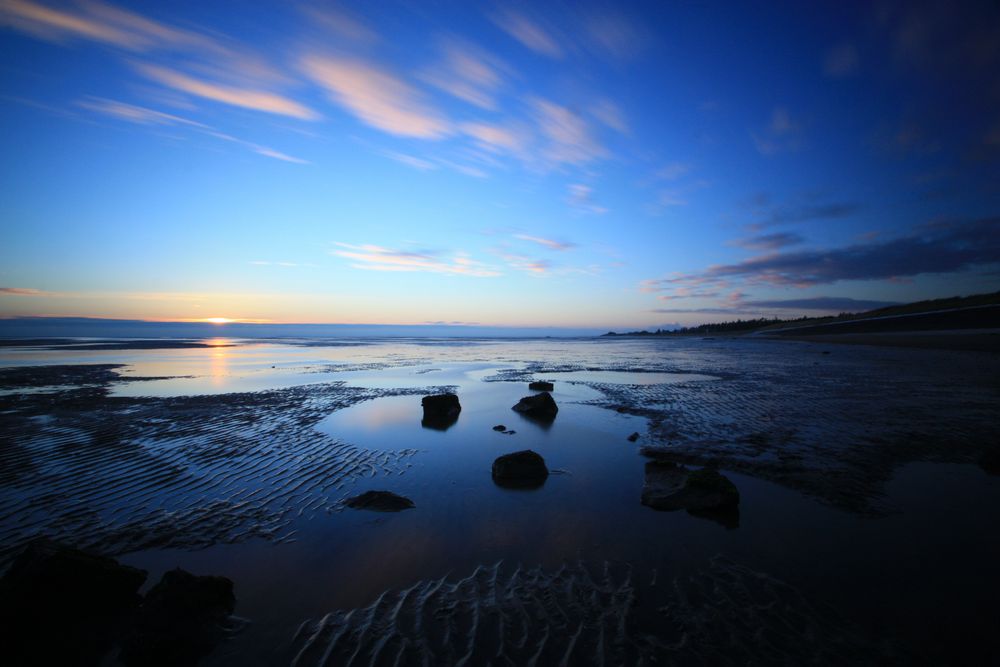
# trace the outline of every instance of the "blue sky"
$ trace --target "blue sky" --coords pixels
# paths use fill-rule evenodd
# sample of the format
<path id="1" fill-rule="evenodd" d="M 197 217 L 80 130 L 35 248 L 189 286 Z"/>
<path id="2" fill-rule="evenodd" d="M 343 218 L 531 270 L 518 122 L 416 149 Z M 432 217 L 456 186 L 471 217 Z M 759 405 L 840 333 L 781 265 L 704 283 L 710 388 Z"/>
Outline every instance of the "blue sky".
<path id="1" fill-rule="evenodd" d="M 1000 289 L 1000 20 L 994 4 L 774 3 L 764 8 L 745 3 L 407 3 L 55 2 L 0 0 L 0 225 L 0 316 L 81 316 L 168 320 L 226 319 L 328 323 L 473 323 L 493 326 L 650 327 L 756 316 L 791 316 L 864 309 L 884 303 Z"/>

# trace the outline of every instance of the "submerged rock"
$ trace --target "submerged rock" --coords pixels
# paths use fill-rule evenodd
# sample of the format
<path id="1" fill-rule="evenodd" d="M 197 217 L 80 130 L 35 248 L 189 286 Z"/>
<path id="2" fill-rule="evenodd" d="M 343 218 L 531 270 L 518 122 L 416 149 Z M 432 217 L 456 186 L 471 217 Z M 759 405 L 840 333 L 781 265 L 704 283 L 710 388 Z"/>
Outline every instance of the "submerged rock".
<path id="1" fill-rule="evenodd" d="M 630 442 L 635 442 L 641 437 L 639 433 L 638 432 L 634 432 L 626 438 Z"/>
<path id="2" fill-rule="evenodd" d="M 457 421 L 461 408 L 457 395 L 450 393 L 422 397 L 421 404 L 423 408 L 423 418 L 421 423 L 425 427 L 441 430 L 445 430 Z"/>
<path id="3" fill-rule="evenodd" d="M 121 661 L 127 665 L 187 665 L 194 664 L 213 649 L 226 635 L 229 629 L 227 622 L 235 607 L 235 599 L 232 580 L 219 576 L 197 576 L 178 568 L 165 573 L 161 579 L 147 594 L 138 612 L 131 632 L 122 643 Z"/>
<path id="4" fill-rule="evenodd" d="M 550 392 L 554 390 L 554 383 L 547 381 L 534 381 L 529 384 L 529 390 L 548 391 Z"/>
<path id="5" fill-rule="evenodd" d="M 558 411 L 558 407 L 551 395 L 547 392 L 536 394 L 522 398 L 512 409 L 529 417 L 543 421 L 550 421 L 554 419 Z"/>
<path id="6" fill-rule="evenodd" d="M 492 430 L 499 432 L 503 432 L 507 430 L 506 426 L 501 424 L 499 425 L 494 426 Z"/>
<path id="7" fill-rule="evenodd" d="M 96 664 L 101 656 L 109 650 L 126 616 L 138 606 L 140 598 L 137 592 L 148 575 L 145 571 L 120 564 L 112 558 L 88 553 L 46 538 L 36 538 L 16 557 L 0 582 L 0 621 L 5 637 L 2 660 L 6 664 Z"/>
<path id="8" fill-rule="evenodd" d="M 692 471 L 668 461 L 648 461 L 645 467 L 645 480 L 642 492 L 642 503 L 654 509 L 666 511 L 685 510 L 696 512 L 736 507 L 739 503 L 739 492 L 730 480 L 715 470 L 708 468 Z"/>
<path id="9" fill-rule="evenodd" d="M 550 474 L 542 456 L 531 450 L 525 450 L 499 456 L 494 462 L 492 468 L 492 476 L 495 483 L 502 486 L 529 488 L 541 486 Z"/>
<path id="10" fill-rule="evenodd" d="M 407 509 L 414 508 L 415 504 L 408 498 L 389 491 L 371 490 L 344 500 L 345 505 L 354 509 L 387 512 L 401 511 Z"/>

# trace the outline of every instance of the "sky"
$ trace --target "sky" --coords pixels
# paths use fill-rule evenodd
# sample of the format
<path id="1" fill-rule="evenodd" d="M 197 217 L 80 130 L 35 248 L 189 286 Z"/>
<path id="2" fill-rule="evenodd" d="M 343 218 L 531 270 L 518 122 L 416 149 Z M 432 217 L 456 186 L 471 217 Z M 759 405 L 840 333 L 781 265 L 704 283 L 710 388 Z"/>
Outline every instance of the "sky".
<path id="1" fill-rule="evenodd" d="M 0 0 L 0 317 L 50 316 L 192 321 L 214 319 L 289 323 L 460 324 L 495 327 L 657 328 L 752 317 L 792 317 L 864 310 L 884 304 L 1000 290 L 1000 10 L 997 3 L 425 2 L 132 2 Z"/>

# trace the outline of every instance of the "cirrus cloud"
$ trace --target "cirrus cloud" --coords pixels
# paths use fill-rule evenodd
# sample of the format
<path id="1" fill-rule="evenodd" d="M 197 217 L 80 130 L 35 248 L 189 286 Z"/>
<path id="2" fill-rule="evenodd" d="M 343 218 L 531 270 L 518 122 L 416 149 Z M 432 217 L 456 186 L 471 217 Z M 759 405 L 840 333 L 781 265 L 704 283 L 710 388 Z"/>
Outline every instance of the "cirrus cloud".
<path id="1" fill-rule="evenodd" d="M 230 105 L 273 114 L 288 116 L 304 120 L 315 120 L 321 117 L 317 112 L 287 97 L 267 91 L 230 86 L 207 81 L 164 67 L 139 63 L 136 68 L 141 74 L 169 88 L 198 97 Z"/>
<path id="2" fill-rule="evenodd" d="M 392 135 L 425 139 L 440 139 L 451 132 L 450 123 L 442 114 L 425 102 L 417 90 L 391 72 L 379 66 L 361 59 L 330 56 L 308 55 L 301 62 L 302 70 L 315 82 L 325 89 L 331 99 L 365 124 Z"/>
<path id="3" fill-rule="evenodd" d="M 366 270 L 401 272 L 421 272 L 464 275 L 476 277 L 493 277 L 501 275 L 499 271 L 481 262 L 472 259 L 462 252 L 453 253 L 450 258 L 442 257 L 440 253 L 425 251 L 408 251 L 388 248 L 370 244 L 357 245 L 342 243 L 337 243 L 338 248 L 331 254 L 355 261 L 351 267 Z"/>
<path id="4" fill-rule="evenodd" d="M 556 59 L 564 58 L 564 49 L 552 34 L 538 22 L 517 11 L 509 10 L 499 12 L 492 17 L 495 24 L 510 36 L 527 48 L 539 54 Z"/>

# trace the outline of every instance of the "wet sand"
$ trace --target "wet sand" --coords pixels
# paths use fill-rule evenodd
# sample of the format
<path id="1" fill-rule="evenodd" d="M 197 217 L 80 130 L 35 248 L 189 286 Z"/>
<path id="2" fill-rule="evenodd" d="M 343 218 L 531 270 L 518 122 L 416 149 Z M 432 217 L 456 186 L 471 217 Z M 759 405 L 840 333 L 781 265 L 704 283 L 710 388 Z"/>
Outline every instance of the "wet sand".
<path id="1" fill-rule="evenodd" d="M 657 658 L 684 663 L 799 662 L 812 655 L 816 664 L 905 663 L 986 656 L 1000 579 L 994 572 L 1000 541 L 988 528 L 1000 518 L 1000 482 L 977 464 L 999 440 L 1000 360 L 987 353 L 854 346 L 830 348 L 792 341 L 723 339 L 671 341 L 354 341 L 326 347 L 314 341 L 254 343 L 215 341 L 203 348 L 51 350 L 48 344 L 5 348 L 0 379 L 0 557 L 6 561 L 33 535 L 46 534 L 159 574 L 176 566 L 235 580 L 238 613 L 252 623 L 210 655 L 204 664 L 322 664 L 442 661 L 585 661 L 626 664 Z M 735 526 L 681 512 L 658 512 L 641 505 L 643 453 L 693 466 L 715 465 L 736 484 L 742 498 Z M 510 490 L 494 485 L 488 471 L 496 455 L 528 448 L 543 454 L 553 474 L 537 490 Z M 559 413 L 552 424 L 538 424 L 509 410 L 533 379 L 554 381 Z M 421 396 L 448 390 L 458 393 L 464 409 L 447 430 L 421 428 Z M 416 507 L 395 515 L 346 509 L 344 499 L 370 489 L 389 489 L 412 499 Z"/>
<path id="2" fill-rule="evenodd" d="M 878 346 L 988 352 L 995 353 L 1000 352 L 1000 330 L 965 330 L 963 331 L 930 331 L 853 333 L 803 336 L 786 336 L 784 338 L 824 344 L 867 345 Z"/>

